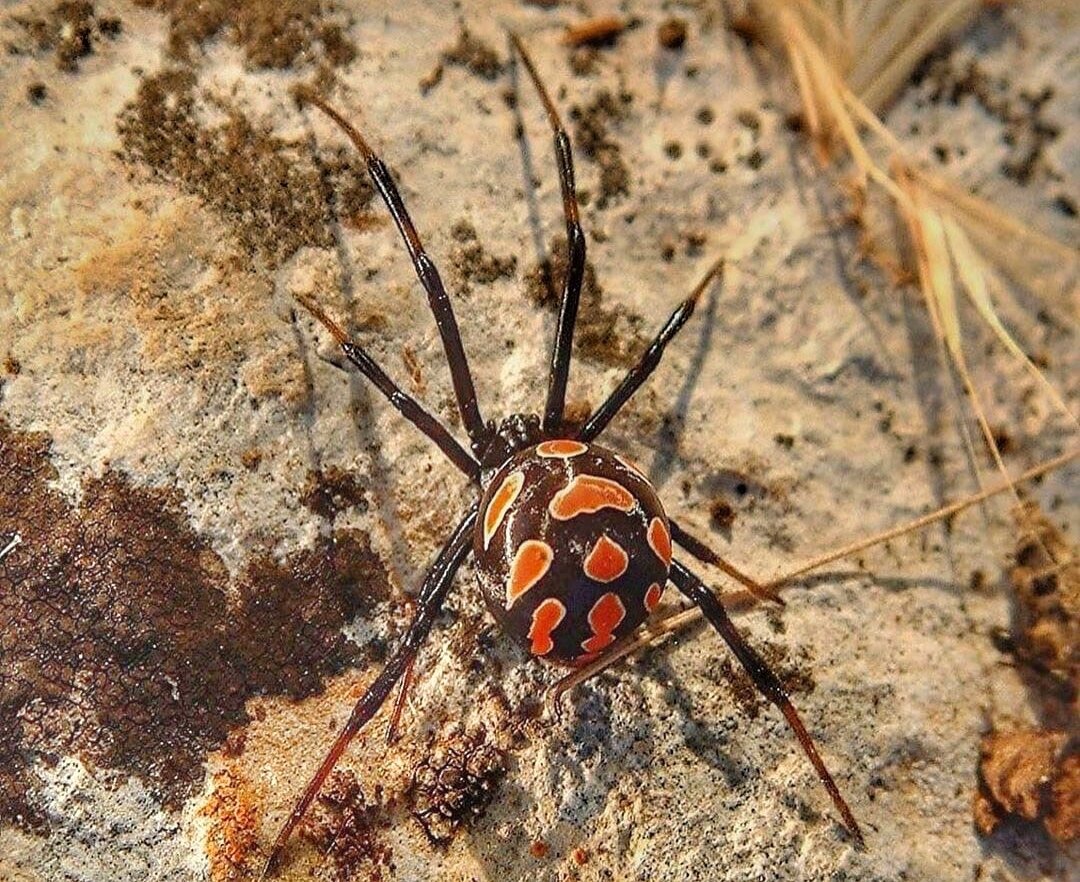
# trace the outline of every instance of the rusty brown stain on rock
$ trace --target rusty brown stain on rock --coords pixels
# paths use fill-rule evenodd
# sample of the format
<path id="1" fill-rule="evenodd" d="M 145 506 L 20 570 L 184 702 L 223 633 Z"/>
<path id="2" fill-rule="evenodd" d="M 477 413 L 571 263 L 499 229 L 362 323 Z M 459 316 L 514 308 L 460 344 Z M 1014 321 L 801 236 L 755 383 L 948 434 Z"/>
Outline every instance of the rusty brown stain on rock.
<path id="1" fill-rule="evenodd" d="M 211 879 L 215 882 L 232 882 L 246 877 L 250 868 L 247 863 L 254 853 L 258 839 L 260 814 L 259 803 L 254 792 L 244 778 L 227 769 L 216 772 L 213 776 L 210 797 L 198 814 L 209 819 L 206 847 Z"/>
<path id="2" fill-rule="evenodd" d="M 206 753 L 222 745 L 231 729 L 248 721 L 245 703 L 251 696 L 284 694 L 296 698 L 321 691 L 325 678 L 364 658 L 364 651 L 345 639 L 341 627 L 375 598 L 388 595 L 387 573 L 362 532 L 341 530 L 280 562 L 267 553 L 256 556 L 231 580 L 221 559 L 191 528 L 176 491 L 136 487 L 114 471 L 83 481 L 80 503 L 74 505 L 48 485 L 57 475 L 49 460 L 49 438 L 16 432 L 0 421 L 0 536 L 18 532 L 24 541 L 0 565 L 0 819 L 26 827 L 41 825 L 45 818 L 33 801 L 33 762 L 73 753 L 99 766 L 138 775 L 168 806 L 175 806 L 199 787 Z"/>

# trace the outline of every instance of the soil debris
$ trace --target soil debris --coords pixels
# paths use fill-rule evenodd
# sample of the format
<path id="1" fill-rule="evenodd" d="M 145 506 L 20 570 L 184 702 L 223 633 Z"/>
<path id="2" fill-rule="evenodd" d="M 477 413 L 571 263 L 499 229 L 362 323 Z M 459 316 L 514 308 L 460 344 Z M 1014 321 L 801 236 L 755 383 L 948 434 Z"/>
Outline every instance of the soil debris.
<path id="1" fill-rule="evenodd" d="M 451 250 L 450 261 L 462 293 L 468 293 L 471 289 L 471 283 L 490 284 L 500 278 L 511 277 L 516 273 L 517 259 L 514 254 L 503 257 L 490 254 L 479 241 L 477 233 L 472 224 L 464 220 L 460 220 L 451 228 L 451 235 L 457 243 Z"/>
<path id="2" fill-rule="evenodd" d="M 309 471 L 304 488 L 301 494 L 301 503 L 311 511 L 333 521 L 337 514 L 354 508 L 361 512 L 366 511 L 368 507 L 368 502 L 365 488 L 358 483 L 354 475 L 345 469 L 337 466 L 329 466 L 321 469 Z"/>
<path id="3" fill-rule="evenodd" d="M 506 67 L 497 54 L 489 44 L 475 36 L 467 28 L 461 27 L 456 44 L 441 55 L 446 64 L 464 67 L 472 73 L 486 80 L 494 80 Z"/>
<path id="4" fill-rule="evenodd" d="M 468 732 L 456 722 L 443 729 L 425 753 L 425 757 L 414 770 L 412 787 L 409 794 L 412 813 L 423 828 L 431 841 L 438 844 L 447 844 L 462 824 L 480 817 L 493 797 L 498 783 L 506 771 L 506 754 L 491 741 L 487 729 L 481 726 Z"/>
<path id="5" fill-rule="evenodd" d="M 667 19 L 658 26 L 657 33 L 657 38 L 659 45 L 666 49 L 677 50 L 684 47 L 687 37 L 687 22 L 679 17 L 672 17 Z"/>
<path id="6" fill-rule="evenodd" d="M 622 19 L 616 16 L 602 16 L 572 25 L 567 27 L 562 39 L 563 43 L 568 46 L 575 47 L 587 45 L 594 46 L 613 46 L 618 36 L 627 28 L 627 23 Z"/>
<path id="7" fill-rule="evenodd" d="M 96 15 L 94 4 L 85 0 L 64 0 L 53 5 L 49 12 L 37 17 L 13 16 L 13 21 L 23 29 L 31 44 L 29 49 L 13 44 L 8 46 L 9 52 L 17 53 L 24 51 L 47 53 L 54 53 L 58 69 L 66 73 L 76 73 L 81 60 L 94 53 L 96 45 L 103 39 L 113 40 L 124 31 L 120 20 L 113 17 L 100 17 Z"/>
<path id="8" fill-rule="evenodd" d="M 377 802 L 369 802 L 363 793 L 354 773 L 347 770 L 335 770 L 329 777 L 310 814 L 301 827 L 301 835 L 334 863 L 334 878 L 340 882 L 363 878 L 375 882 L 384 878 L 384 870 L 393 873 L 392 849 L 378 837 L 378 822 L 381 811 Z M 358 874 L 361 868 L 366 871 L 363 877 Z"/>
<path id="9" fill-rule="evenodd" d="M 336 5 L 326 0 L 239 0 L 134 0 L 135 4 L 170 16 L 168 54 L 177 61 L 190 61 L 195 48 L 220 35 L 244 52 L 246 63 L 253 68 L 285 69 L 300 63 L 320 62 L 335 67 L 347 66 L 356 56 L 356 46 L 347 36 L 347 24 Z"/>
<path id="10" fill-rule="evenodd" d="M 373 602 L 390 596 L 387 572 L 362 532 L 340 530 L 282 561 L 267 552 L 254 556 L 235 579 L 206 541 L 192 531 L 176 491 L 135 486 L 114 470 L 84 481 L 77 506 L 51 487 L 56 476 L 46 435 L 17 433 L 0 421 L 0 535 L 19 533 L 24 542 L 0 562 L 0 820 L 27 828 L 44 827 L 46 816 L 34 799 L 34 763 L 73 753 L 96 766 L 139 776 L 166 806 L 174 807 L 202 786 L 204 757 L 248 719 L 245 703 L 252 696 L 282 694 L 297 698 L 319 692 L 326 678 L 365 658 L 365 651 L 344 638 L 341 628 Z"/>
<path id="11" fill-rule="evenodd" d="M 302 247 L 328 247 L 334 243 L 329 204 L 333 204 L 338 214 L 347 219 L 364 215 L 375 195 L 360 156 L 345 146 L 318 148 L 318 159 L 313 159 L 308 144 L 288 142 L 258 127 L 236 108 L 226 108 L 226 121 L 210 126 L 200 120 L 193 73 L 173 68 L 150 77 L 141 84 L 134 100 L 126 106 L 118 121 L 122 158 L 130 164 L 148 167 L 154 175 L 201 199 L 231 227 L 243 252 L 250 258 L 260 257 L 273 267 L 285 261 Z"/>
<path id="12" fill-rule="evenodd" d="M 1080 837 L 1080 752 L 1075 744 L 1068 748 L 1069 735 L 1062 731 L 1025 729 L 1011 732 L 994 732 L 984 737 L 980 748 L 979 783 L 973 806 L 976 827 L 982 835 L 990 835 L 1007 819 L 1040 823 L 1055 841 L 1063 845 Z"/>
<path id="13" fill-rule="evenodd" d="M 588 159 L 600 167 L 600 192 L 596 203 L 599 208 L 604 208 L 617 197 L 629 193 L 630 172 L 622 158 L 619 145 L 609 136 L 609 126 L 627 118 L 627 107 L 633 99 L 628 93 L 623 93 L 617 98 L 609 90 L 602 90 L 588 105 L 572 107 L 570 113 L 574 126 L 574 145 Z"/>

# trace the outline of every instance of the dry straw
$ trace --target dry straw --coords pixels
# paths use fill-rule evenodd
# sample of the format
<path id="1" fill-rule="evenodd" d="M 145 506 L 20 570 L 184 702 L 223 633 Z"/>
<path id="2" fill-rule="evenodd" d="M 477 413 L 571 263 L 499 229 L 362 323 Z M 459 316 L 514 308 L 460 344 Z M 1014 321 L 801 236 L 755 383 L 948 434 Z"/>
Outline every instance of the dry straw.
<path id="1" fill-rule="evenodd" d="M 937 339 L 966 392 L 984 441 L 1003 477 L 1000 483 L 906 525 L 862 540 L 811 562 L 814 567 L 935 522 L 994 494 L 1008 491 L 1018 500 L 1014 479 L 1007 472 L 966 359 L 960 292 L 1009 354 L 1023 365 L 1058 411 L 1078 430 L 1080 423 L 1044 373 L 1029 358 L 999 316 L 999 303 L 1010 293 L 1004 277 L 1076 318 L 1078 253 L 914 162 L 880 117 L 927 55 L 989 4 L 975 0 L 755 0 L 736 21 L 742 31 L 762 40 L 786 59 L 799 94 L 806 131 L 821 165 L 849 173 L 856 216 L 869 231 L 871 205 L 882 200 L 906 242 L 899 243 L 867 233 L 863 249 L 899 281 L 916 280 Z M 650 625 L 615 652 L 568 677 L 555 688 L 555 697 L 615 662 L 700 617 L 692 608 Z M 1074 449 L 1033 469 L 1016 480 L 1032 477 L 1076 459 L 1080 448 Z M 978 463 L 974 444 L 961 422 L 973 465 Z M 790 573 L 770 586 L 794 577 Z"/>

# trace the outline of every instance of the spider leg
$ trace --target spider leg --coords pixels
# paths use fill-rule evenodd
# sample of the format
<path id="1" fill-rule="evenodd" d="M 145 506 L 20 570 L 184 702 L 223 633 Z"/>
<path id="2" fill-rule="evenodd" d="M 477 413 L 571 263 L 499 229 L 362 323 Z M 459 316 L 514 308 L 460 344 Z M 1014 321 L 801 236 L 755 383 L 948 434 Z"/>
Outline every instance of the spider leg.
<path id="1" fill-rule="evenodd" d="M 295 92 L 299 102 L 310 102 L 325 114 L 345 132 L 365 159 L 370 177 L 391 214 L 408 250 L 417 276 L 425 290 L 442 340 L 460 413 L 474 452 L 479 453 L 484 447 L 489 433 L 480 414 L 477 396 L 451 303 L 436 266 L 426 251 L 387 166 L 374 152 L 356 128 L 320 97 L 306 88 Z"/>
<path id="2" fill-rule="evenodd" d="M 692 535 L 675 522 L 671 520 L 670 525 L 673 540 L 696 559 L 701 562 L 714 566 L 745 587 L 756 597 L 782 606 L 786 604 L 776 590 L 753 579 L 731 564 L 701 540 Z"/>
<path id="3" fill-rule="evenodd" d="M 391 658 L 354 707 L 347 722 L 340 732 L 305 789 L 276 838 L 261 878 L 273 875 L 281 864 L 287 842 L 348 745 L 361 728 L 377 713 L 419 650 L 441 609 L 454 575 L 470 549 L 473 529 L 477 518 L 478 503 L 474 503 L 441 550 L 426 577 L 417 598 L 417 613 L 407 633 Z"/>
<path id="4" fill-rule="evenodd" d="M 688 599 L 700 608 L 705 618 L 714 626 L 762 694 L 782 712 L 844 821 L 845 825 L 861 847 L 865 844 L 859 825 L 820 756 L 799 715 L 779 679 L 757 652 L 747 644 L 734 625 L 723 605 L 698 577 L 678 561 L 673 561 L 669 577 Z"/>
<path id="5" fill-rule="evenodd" d="M 589 418 L 577 436 L 578 440 L 589 441 L 598 436 L 634 393 L 648 378 L 658 365 L 667 346 L 693 314 L 699 299 L 714 279 L 721 274 L 724 266 L 724 259 L 720 258 L 709 269 L 690 294 L 675 310 L 654 340 L 647 348 L 636 365 L 630 369 L 620 384 Z"/>
<path id="6" fill-rule="evenodd" d="M 343 353 L 354 366 L 375 385 L 397 410 L 440 448 L 455 465 L 475 482 L 479 482 L 480 466 L 476 459 L 466 451 L 442 424 L 411 396 L 402 390 L 381 368 L 362 347 L 350 339 L 343 329 L 330 319 L 317 303 L 310 298 L 298 295 L 297 299 L 329 332 L 338 343 Z"/>
<path id="7" fill-rule="evenodd" d="M 520 56 L 544 106 L 552 130 L 560 183 L 567 236 L 568 260 L 556 332 L 551 355 L 547 396 L 542 425 L 545 432 L 557 433 L 562 424 L 574 329 L 580 298 L 586 258 L 586 242 L 579 220 L 579 208 L 576 194 L 571 144 L 555 106 L 547 92 L 532 61 L 519 37 L 511 32 L 510 39 L 514 48 Z"/>

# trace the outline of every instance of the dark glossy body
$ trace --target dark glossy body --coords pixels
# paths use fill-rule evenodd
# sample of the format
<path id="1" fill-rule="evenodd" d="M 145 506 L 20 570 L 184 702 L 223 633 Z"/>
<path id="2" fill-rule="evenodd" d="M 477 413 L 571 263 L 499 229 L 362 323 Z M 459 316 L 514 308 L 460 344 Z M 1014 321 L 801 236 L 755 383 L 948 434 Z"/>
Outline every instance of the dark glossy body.
<path id="1" fill-rule="evenodd" d="M 583 664 L 639 626 L 659 603 L 671 561 L 670 526 L 659 499 L 648 480 L 626 460 L 605 448 L 571 440 L 553 440 L 532 446 L 512 457 L 492 478 L 482 499 L 474 539 L 478 578 L 487 604 L 504 629 L 535 655 L 564 664 Z"/>

